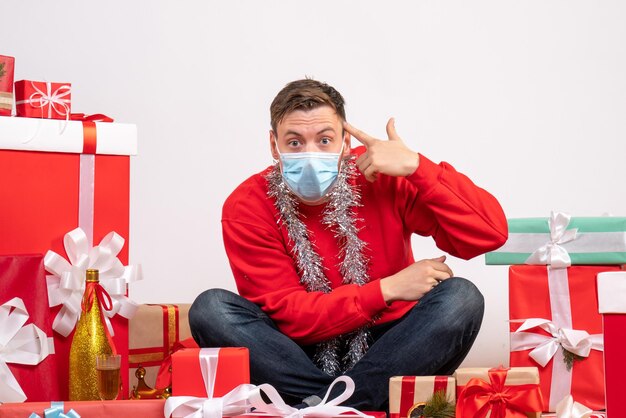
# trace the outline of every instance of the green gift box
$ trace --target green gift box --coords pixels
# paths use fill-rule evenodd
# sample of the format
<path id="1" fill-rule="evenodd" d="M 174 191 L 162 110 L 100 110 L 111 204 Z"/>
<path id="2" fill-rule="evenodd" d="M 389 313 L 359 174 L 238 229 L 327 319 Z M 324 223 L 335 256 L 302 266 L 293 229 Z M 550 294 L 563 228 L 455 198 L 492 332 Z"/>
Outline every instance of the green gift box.
<path id="1" fill-rule="evenodd" d="M 506 243 L 496 251 L 490 252 L 485 255 L 486 264 L 492 265 L 539 264 L 557 267 L 565 267 L 571 265 L 626 264 L 626 217 L 574 217 L 561 213 L 553 213 L 550 218 L 521 218 L 508 220 L 509 237 Z"/>

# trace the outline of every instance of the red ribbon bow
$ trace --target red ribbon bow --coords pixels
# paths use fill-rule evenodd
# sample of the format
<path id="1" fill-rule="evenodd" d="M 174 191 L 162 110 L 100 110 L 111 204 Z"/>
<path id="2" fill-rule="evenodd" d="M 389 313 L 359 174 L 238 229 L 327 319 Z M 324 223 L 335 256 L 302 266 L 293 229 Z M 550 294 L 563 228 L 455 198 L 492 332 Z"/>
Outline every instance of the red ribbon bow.
<path id="1" fill-rule="evenodd" d="M 84 296 L 81 303 L 82 312 L 85 313 L 91 309 L 94 299 L 97 298 L 100 308 L 100 314 L 105 333 L 113 354 L 117 354 L 116 348 L 105 319 L 104 311 L 111 311 L 113 307 L 112 299 L 106 290 L 97 282 L 87 282 Z"/>
<path id="2" fill-rule="evenodd" d="M 490 410 L 491 412 L 490 418 L 525 418 L 527 412 L 541 411 L 543 402 L 538 384 L 529 384 L 505 386 L 508 369 L 502 368 L 488 370 L 490 383 L 478 378 L 471 378 L 457 400 L 456 414 L 457 418 L 485 418 Z"/>
<path id="3" fill-rule="evenodd" d="M 166 356 L 162 362 L 158 371 L 155 385 L 155 389 L 163 389 L 171 386 L 172 382 L 171 370 L 172 360 L 171 358 L 172 354 L 182 349 L 189 348 L 199 348 L 198 344 L 197 344 L 193 338 L 187 338 L 187 339 L 174 343 L 171 352 Z"/>

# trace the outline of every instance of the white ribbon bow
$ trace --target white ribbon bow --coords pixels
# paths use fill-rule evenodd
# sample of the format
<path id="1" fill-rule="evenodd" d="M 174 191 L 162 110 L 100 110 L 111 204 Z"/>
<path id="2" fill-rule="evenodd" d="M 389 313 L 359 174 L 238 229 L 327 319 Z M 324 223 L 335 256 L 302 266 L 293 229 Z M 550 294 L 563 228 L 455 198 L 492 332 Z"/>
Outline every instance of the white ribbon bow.
<path id="1" fill-rule="evenodd" d="M 54 353 L 53 339 L 47 337 L 43 331 L 33 324 L 24 326 L 29 317 L 22 299 L 16 297 L 0 306 L 0 403 L 9 402 L 24 402 L 27 397 L 8 367 L 7 363 L 30 365 L 37 365 L 50 354 Z"/>
<path id="2" fill-rule="evenodd" d="M 340 376 L 331 384 L 323 400 L 319 405 L 302 409 L 297 409 L 287 405 L 274 387 L 268 384 L 259 385 L 243 384 L 238 386 L 220 398 L 213 397 L 214 389 L 218 366 L 219 348 L 202 348 L 199 354 L 200 367 L 205 387 L 207 398 L 203 398 L 187 396 L 172 396 L 167 399 L 164 408 L 165 418 L 221 418 L 225 416 L 234 416 L 249 413 L 251 408 L 255 408 L 253 414 L 263 416 L 277 416 L 289 418 L 305 417 L 309 415 L 319 417 L 332 417 L 347 412 L 363 418 L 373 418 L 353 408 L 339 406 L 340 403 L 346 400 L 353 394 L 355 387 L 353 380 L 346 376 Z M 328 398 L 332 388 L 337 382 L 343 382 L 347 385 L 343 393 L 328 402 Z M 266 403 L 260 392 L 264 392 L 271 403 Z"/>
<path id="3" fill-rule="evenodd" d="M 339 376 L 332 382 L 320 404 L 302 409 L 297 409 L 287 405 L 274 387 L 268 384 L 259 385 L 251 394 L 250 400 L 252 405 L 255 409 L 254 414 L 260 413 L 270 416 L 279 416 L 287 418 L 296 418 L 308 416 L 323 417 L 335 417 L 347 413 L 351 413 L 351 416 L 356 416 L 364 418 L 372 418 L 371 416 L 363 413 L 354 408 L 342 406 L 340 404 L 350 398 L 355 389 L 355 383 L 349 376 Z M 344 382 L 346 386 L 343 392 L 333 399 L 328 400 L 333 387 L 340 382 Z M 262 391 L 272 401 L 266 404 L 261 395 Z"/>
<path id="4" fill-rule="evenodd" d="M 123 247 L 125 240 L 115 232 L 108 233 L 97 246 L 90 248 L 86 234 L 80 227 L 64 235 L 64 246 L 70 262 L 53 251 L 48 251 L 44 259 L 45 268 L 53 275 L 47 275 L 47 279 L 49 306 L 64 305 L 53 321 L 53 329 L 63 336 L 69 335 L 74 328 L 81 313 L 81 303 L 85 288 L 85 275 L 87 269 L 99 269 L 100 283 L 112 298 L 112 309 L 108 311 L 104 310 L 106 324 L 111 334 L 114 334 L 109 318 L 117 314 L 129 319 L 135 314 L 138 308 L 138 304 L 126 297 L 127 284 L 142 279 L 141 266 L 124 266 L 117 256 Z"/>
<path id="5" fill-rule="evenodd" d="M 579 403 L 574 401 L 572 396 L 568 395 L 559 402 L 556 407 L 556 418 L 588 418 L 592 416 L 593 411 L 589 408 Z"/>
<path id="6" fill-rule="evenodd" d="M 571 265 L 571 259 L 567 250 L 561 246 L 561 245 L 576 239 L 578 230 L 576 228 L 568 230 L 566 229 L 570 222 L 571 216 L 567 214 L 559 212 L 552 212 L 549 221 L 550 237 L 550 241 L 533 252 L 524 263 L 529 264 L 543 264 L 558 268 L 567 267 Z"/>
<path id="7" fill-rule="evenodd" d="M 252 391 L 256 388 L 254 385 L 242 384 L 220 398 L 203 398 L 187 396 L 172 396 L 167 399 L 164 408 L 164 414 L 166 418 L 172 417 L 177 418 L 181 417 L 188 418 L 220 418 L 224 416 L 233 416 L 242 415 L 250 411 L 250 406 L 248 400 Z"/>
<path id="8" fill-rule="evenodd" d="M 257 386 L 249 384 L 241 384 L 221 398 L 201 398 L 185 396 L 179 397 L 175 396 L 169 397 L 166 401 L 164 410 L 165 418 L 218 418 L 234 416 L 249 413 L 250 408 L 255 408 L 250 415 L 259 416 L 266 416 L 290 418 L 298 418 L 307 416 L 324 417 L 335 417 L 341 414 L 350 413 L 350 415 L 341 415 L 348 417 L 355 416 L 363 418 L 374 418 L 351 407 L 339 406 L 339 404 L 346 400 L 353 394 L 355 387 L 353 380 L 347 376 L 339 376 L 330 386 L 320 405 L 299 409 L 287 405 L 274 387 L 268 384 L 264 384 Z M 329 396 L 334 385 L 339 382 L 346 383 L 346 389 L 334 399 L 328 400 Z M 268 404 L 262 397 L 261 392 L 265 394 L 270 401 Z"/>
<path id="9" fill-rule="evenodd" d="M 560 346 L 570 352 L 582 357 L 588 357 L 591 349 L 603 351 L 604 347 L 602 334 L 589 335 L 586 331 L 562 328 L 558 328 L 552 321 L 541 318 L 529 318 L 511 335 L 511 351 L 521 351 L 534 348 L 528 355 L 544 368 L 551 359 L 552 359 Z M 552 335 L 550 337 L 542 334 L 523 332 L 534 328 L 540 328 Z"/>

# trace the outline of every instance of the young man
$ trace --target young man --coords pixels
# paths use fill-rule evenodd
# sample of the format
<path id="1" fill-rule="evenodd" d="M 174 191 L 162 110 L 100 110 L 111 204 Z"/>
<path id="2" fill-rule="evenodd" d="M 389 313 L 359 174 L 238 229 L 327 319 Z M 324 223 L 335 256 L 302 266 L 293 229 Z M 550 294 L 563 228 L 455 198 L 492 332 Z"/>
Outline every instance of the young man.
<path id="1" fill-rule="evenodd" d="M 317 405 L 336 376 L 343 373 L 355 380 L 356 392 L 344 405 L 372 411 L 387 407 L 388 378 L 395 375 L 420 375 L 451 374 L 466 356 L 479 330 L 483 314 L 483 297 L 471 282 L 453 275 L 443 256 L 414 262 L 410 241 L 412 233 L 433 237 L 440 249 L 465 260 L 501 246 L 507 240 L 507 221 L 497 200 L 446 163 L 436 164 L 407 148 L 395 131 L 393 118 L 387 124 L 388 140 L 375 139 L 346 123 L 343 98 L 333 87 L 307 78 L 289 83 L 272 102 L 269 147 L 276 164 L 244 181 L 224 202 L 222 223 L 224 243 L 240 296 L 222 289 L 210 289 L 198 296 L 189 313 L 192 334 L 200 346 L 242 346 L 250 348 L 252 383 L 271 383 L 291 404 Z M 351 150 L 351 135 L 364 146 Z"/>

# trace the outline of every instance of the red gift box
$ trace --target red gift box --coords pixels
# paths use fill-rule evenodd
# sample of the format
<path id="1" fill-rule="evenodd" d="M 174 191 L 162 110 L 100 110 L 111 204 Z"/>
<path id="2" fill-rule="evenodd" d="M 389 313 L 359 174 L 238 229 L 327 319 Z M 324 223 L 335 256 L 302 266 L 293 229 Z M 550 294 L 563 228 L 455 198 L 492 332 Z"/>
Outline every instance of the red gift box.
<path id="1" fill-rule="evenodd" d="M 558 269 L 544 266 L 526 265 L 522 266 L 511 266 L 509 272 L 509 297 L 511 328 L 511 345 L 510 366 L 535 366 L 539 368 L 544 404 L 544 411 L 555 411 L 556 404 L 570 393 L 576 401 L 594 410 L 604 409 L 604 378 L 603 355 L 600 345 L 596 344 L 602 340 L 602 319 L 598 312 L 598 307 L 595 295 L 596 274 L 603 271 L 620 270 L 620 266 L 576 266 Z M 589 351 L 588 356 L 574 361 L 570 371 L 566 365 L 563 350 L 559 342 L 572 345 L 584 336 L 585 340 L 576 347 L 591 344 L 593 348 Z M 551 322 L 516 333 L 524 321 L 535 317 L 538 323 Z M 551 355 L 550 346 L 554 353 L 553 357 L 547 358 Z M 541 365 L 540 361 L 545 363 L 545 367 Z M 535 347 L 540 347 L 534 353 Z"/>
<path id="2" fill-rule="evenodd" d="M 13 91 L 14 69 L 14 58 L 12 57 L 0 55 L 0 115 L 7 116 L 11 115 L 13 103 Z"/>
<path id="3" fill-rule="evenodd" d="M 418 403 L 425 403 L 436 391 L 443 391 L 451 402 L 455 402 L 455 378 L 448 376 L 395 376 L 390 378 L 389 385 L 389 418 L 405 418 L 409 417 L 409 412 L 414 405 Z"/>
<path id="4" fill-rule="evenodd" d="M 239 385 L 250 383 L 249 362 L 249 352 L 247 348 L 236 347 L 234 348 L 215 348 L 183 349 L 176 352 L 172 355 L 172 396 L 217 397 L 223 396 Z M 206 380 L 214 384 L 206 383 L 201 370 L 204 366 L 207 372 Z M 209 394 L 205 385 L 209 386 Z M 205 365 L 200 367 L 202 361 Z"/>
<path id="5" fill-rule="evenodd" d="M 80 226 L 89 231 L 92 243 L 98 242 L 112 230 L 128 240 L 129 234 L 129 155 L 94 155 L 78 154 L 84 149 L 83 142 L 89 142 L 92 150 L 99 153 L 116 147 L 115 142 L 129 142 L 117 149 L 127 148 L 130 155 L 136 151 L 136 128 L 132 125 L 70 121 L 62 135 L 58 133 L 57 121 L 0 117 L 0 166 L 3 172 L 0 181 L 0 230 L 0 254 L 36 253 L 45 254 L 49 249 L 65 257 L 64 234 Z M 53 331 L 56 354 L 46 360 L 55 362 L 59 372 L 51 377 L 56 379 L 61 394 L 53 399 L 66 400 L 68 395 L 69 350 L 73 334 L 65 338 Z M 114 342 L 123 359 L 122 370 L 127 370 L 128 336 L 128 321 L 117 314 L 111 321 L 115 331 Z M 61 307 L 49 308 L 47 295 L 37 299 L 51 320 L 56 317 Z M 124 246 L 118 257 L 124 265 L 128 264 L 128 244 Z M 128 375 L 123 373 L 123 393 L 128 393 Z M 55 150 L 67 152 L 31 152 L 40 148 L 46 151 Z M 93 181 L 81 182 L 81 174 L 83 179 L 91 177 Z M 24 300 L 36 300 L 31 295 Z"/>
<path id="6" fill-rule="evenodd" d="M 158 399 L 156 400 L 144 400 L 140 401 L 130 400 L 102 401 L 75 401 L 63 402 L 61 408 L 66 414 L 72 409 L 83 418 L 101 418 L 124 417 L 159 418 L 163 418 L 163 413 L 165 400 Z M 52 407 L 51 402 L 26 402 L 24 403 L 8 403 L 0 405 L 0 416 L 3 418 L 22 418 L 29 417 L 32 412 L 44 418 L 44 411 Z"/>
<path id="7" fill-rule="evenodd" d="M 71 112 L 71 83 L 56 83 L 25 80 L 15 81 L 16 114 L 23 117 L 57 119 L 68 119 Z"/>
<path id="8" fill-rule="evenodd" d="M 623 380 L 626 373 L 626 335 L 626 289 L 626 272 L 610 272 L 608 273 L 599 273 L 597 279 L 599 312 L 603 315 L 605 375 L 606 391 L 606 408 L 611 417 L 626 417 L 626 404 L 623 399 Z"/>
<path id="9" fill-rule="evenodd" d="M 459 368 L 455 373 L 457 392 L 456 417 L 461 418 L 489 417 L 496 418 L 522 417 L 535 418 L 541 418 L 542 397 L 539 387 L 539 375 L 536 367 L 519 367 L 507 369 L 501 367 L 492 369 L 484 368 Z"/>
<path id="10" fill-rule="evenodd" d="M 21 298 L 24 303 L 29 316 L 27 324 L 32 323 L 43 331 L 48 337 L 52 337 L 52 320 L 47 303 L 40 303 L 47 300 L 47 291 L 43 261 L 43 256 L 39 254 L 29 255 L 0 255 L 0 306 L 15 297 Z M 8 363 L 9 369 L 15 378 L 29 401 L 43 401 L 61 398 L 61 391 L 57 379 L 58 373 L 58 363 L 55 359 L 55 355 L 51 354 L 37 365 L 29 365 Z"/>

